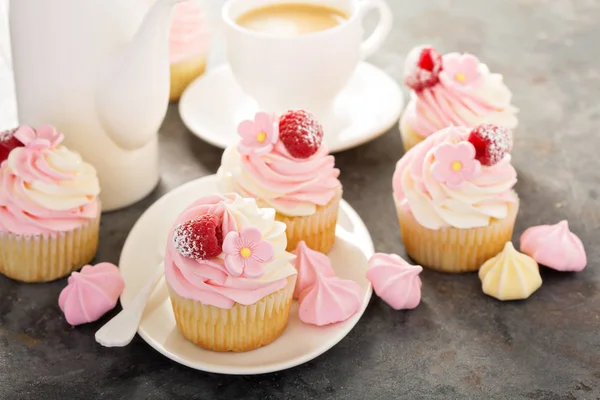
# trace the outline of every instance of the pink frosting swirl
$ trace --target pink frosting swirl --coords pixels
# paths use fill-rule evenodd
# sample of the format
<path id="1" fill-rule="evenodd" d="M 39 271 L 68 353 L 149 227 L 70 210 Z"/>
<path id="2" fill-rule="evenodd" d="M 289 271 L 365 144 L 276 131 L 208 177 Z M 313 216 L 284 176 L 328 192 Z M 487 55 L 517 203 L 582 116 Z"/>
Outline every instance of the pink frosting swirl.
<path id="1" fill-rule="evenodd" d="M 206 196 L 200 199 L 187 208 L 178 218 L 168 236 L 165 259 L 165 276 L 170 287 L 182 297 L 198 301 L 204 304 L 226 309 L 233 307 L 236 303 L 247 305 L 255 303 L 262 298 L 287 286 L 287 278 L 297 274 L 290 262 L 294 257 L 285 251 L 286 246 L 285 225 L 274 220 L 275 212 L 271 209 L 259 209 L 253 199 L 244 199 L 235 194 Z M 205 214 L 214 214 L 223 220 L 223 235 L 233 230 L 239 231 L 250 226 L 257 228 L 261 231 L 263 239 L 270 242 L 274 250 L 274 259 L 265 265 L 265 273 L 257 279 L 230 275 L 225 265 L 223 252 L 220 256 L 206 260 L 183 257 L 173 246 L 173 231 L 180 223 L 194 219 Z"/>
<path id="2" fill-rule="evenodd" d="M 488 226 L 492 218 L 503 219 L 508 215 L 508 205 L 518 202 L 518 197 L 512 189 L 517 180 L 515 170 L 511 164 L 511 157 L 508 153 L 500 162 L 492 166 L 481 166 L 480 170 L 468 179 L 459 188 L 450 188 L 447 184 L 438 182 L 432 175 L 432 168 L 435 162 L 435 152 L 438 147 L 446 143 L 457 144 L 468 139 L 470 129 L 463 127 L 449 127 L 438 132 L 420 143 L 403 156 L 397 164 L 392 183 L 395 198 L 401 207 L 408 207 L 417 221 L 426 228 L 435 230 L 449 226 L 466 229 L 476 227 Z"/>
<path id="3" fill-rule="evenodd" d="M 91 219 L 98 217 L 99 205 L 97 198 L 100 191 L 96 172 L 92 166 L 83 162 L 78 154 L 71 152 L 60 145 L 64 137 L 49 126 L 43 126 L 36 131 L 24 125 L 15 133 L 15 137 L 25 145 L 12 150 L 8 158 L 0 166 L 0 232 L 8 232 L 21 235 L 35 235 L 74 230 Z"/>
<path id="4" fill-rule="evenodd" d="M 502 76 L 498 74 L 492 74 L 485 64 L 479 63 L 475 72 L 478 76 L 468 85 L 457 84 L 455 77 L 450 75 L 455 72 L 454 64 L 460 66 L 462 57 L 476 58 L 466 54 L 450 53 L 443 56 L 444 69 L 440 74 L 438 83 L 431 87 L 411 93 L 412 98 L 403 115 L 403 124 L 407 124 L 418 134 L 424 137 L 428 136 L 437 131 L 451 125 L 472 127 L 484 122 L 505 126 L 510 129 L 514 129 L 517 125 L 516 114 L 518 110 L 511 104 L 512 95 L 509 89 L 504 85 Z M 460 73 L 462 80 L 465 74 Z"/>
<path id="5" fill-rule="evenodd" d="M 206 18 L 200 7 L 193 1 L 187 1 L 176 6 L 172 18 L 170 33 L 170 62 L 173 64 L 187 60 L 191 58 L 203 55 L 207 53 L 209 42 L 209 35 L 206 26 Z"/>
<path id="6" fill-rule="evenodd" d="M 304 159 L 295 158 L 290 155 L 282 142 L 278 141 L 269 153 L 262 155 L 253 154 L 245 155 L 240 154 L 235 146 L 228 147 L 223 154 L 222 165 L 219 174 L 226 190 L 239 193 L 244 196 L 257 198 L 260 204 L 273 208 L 283 214 L 293 216 L 303 216 L 315 214 L 317 206 L 327 205 L 341 188 L 341 184 L 338 178 L 340 173 L 339 169 L 335 168 L 335 158 L 330 155 L 324 145 L 311 157 Z"/>

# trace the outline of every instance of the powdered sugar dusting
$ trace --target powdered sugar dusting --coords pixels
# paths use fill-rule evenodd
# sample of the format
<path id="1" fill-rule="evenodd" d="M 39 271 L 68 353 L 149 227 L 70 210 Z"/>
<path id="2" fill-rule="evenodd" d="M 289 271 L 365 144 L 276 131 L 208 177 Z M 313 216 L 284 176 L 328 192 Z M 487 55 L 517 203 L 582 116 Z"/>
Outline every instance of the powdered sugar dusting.
<path id="1" fill-rule="evenodd" d="M 323 129 L 320 123 L 316 120 L 312 114 L 304 110 L 290 110 L 280 117 L 279 130 L 279 137 L 290 154 L 296 158 L 308 158 L 317 152 L 322 144 L 323 134 Z"/>
<path id="2" fill-rule="evenodd" d="M 205 253 L 201 239 L 201 236 L 193 230 L 192 225 L 188 224 L 180 224 L 173 234 L 173 240 L 175 248 L 182 256 L 189 258 L 202 258 Z"/>
<path id="3" fill-rule="evenodd" d="M 15 128 L 13 129 L 1 132 L 0 133 L 0 143 L 3 142 L 7 142 L 13 138 L 14 137 L 14 133 L 16 132 L 18 128 Z"/>
<path id="4" fill-rule="evenodd" d="M 469 141 L 474 145 L 477 153 L 477 158 L 483 165 L 490 166 L 494 165 L 501 161 L 509 152 L 512 147 L 512 136 L 508 129 L 501 126 L 490 124 L 482 124 L 473 129 L 469 137 Z"/>
<path id="5" fill-rule="evenodd" d="M 216 215 L 206 214 L 196 219 L 182 223 L 175 228 L 173 235 L 173 244 L 178 253 L 187 258 L 196 259 L 207 259 L 218 256 L 222 251 L 222 223 Z"/>
<path id="6" fill-rule="evenodd" d="M 413 49 L 407 57 L 405 64 L 405 84 L 414 90 L 420 90 L 435 85 L 439 80 L 439 74 L 443 68 L 442 58 L 441 54 L 431 47 L 427 46 L 420 46 Z"/>

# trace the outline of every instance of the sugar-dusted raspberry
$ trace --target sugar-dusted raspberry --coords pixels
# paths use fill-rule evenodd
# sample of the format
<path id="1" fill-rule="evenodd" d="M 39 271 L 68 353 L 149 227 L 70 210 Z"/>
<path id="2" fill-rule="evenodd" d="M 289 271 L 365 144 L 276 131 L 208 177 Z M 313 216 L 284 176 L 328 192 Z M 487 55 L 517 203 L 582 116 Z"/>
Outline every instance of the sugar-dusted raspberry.
<path id="1" fill-rule="evenodd" d="M 184 222 L 177 226 L 173 235 L 173 243 L 176 249 L 182 256 L 193 259 L 209 259 L 218 256 L 222 251 L 223 238 L 221 222 L 217 216 L 210 214 L 200 216 L 196 219 Z"/>
<path id="2" fill-rule="evenodd" d="M 474 128 L 470 134 L 468 140 L 475 147 L 476 153 L 476 158 L 483 165 L 488 166 L 492 166 L 500 162 L 509 151 L 512 146 L 512 136 L 509 130 L 504 127 L 496 125 L 484 123 Z"/>
<path id="3" fill-rule="evenodd" d="M 413 90 L 418 91 L 434 85 L 439 81 L 439 74 L 443 68 L 442 55 L 432 47 L 428 46 L 421 46 L 413 49 L 408 55 L 405 64 L 405 84 Z"/>
<path id="4" fill-rule="evenodd" d="M 283 143 L 288 151 L 293 157 L 302 159 L 308 158 L 317 152 L 322 144 L 323 136 L 323 129 L 321 125 L 312 114 L 304 110 L 289 110 L 280 117 L 279 122 L 279 138 Z"/>
<path id="5" fill-rule="evenodd" d="M 14 135 L 18 128 L 16 128 L 11 130 L 0 132 L 0 163 L 7 159 L 9 155 L 12 150 L 18 147 L 22 147 L 24 146 Z"/>

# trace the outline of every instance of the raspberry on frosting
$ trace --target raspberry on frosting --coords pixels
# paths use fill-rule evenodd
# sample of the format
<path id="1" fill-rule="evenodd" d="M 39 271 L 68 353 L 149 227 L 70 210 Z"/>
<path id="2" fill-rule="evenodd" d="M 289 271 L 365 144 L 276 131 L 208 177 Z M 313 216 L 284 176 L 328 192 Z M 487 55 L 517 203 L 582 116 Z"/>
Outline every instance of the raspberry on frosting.
<path id="1" fill-rule="evenodd" d="M 19 141 L 15 136 L 15 132 L 19 129 L 17 128 L 11 130 L 0 132 L 0 163 L 7 159 L 11 151 L 15 148 L 24 146 L 24 144 Z"/>
<path id="2" fill-rule="evenodd" d="M 434 85 L 439 81 L 439 75 L 443 68 L 442 56 L 437 50 L 430 46 L 420 46 L 413 49 L 408 55 L 405 64 L 405 84 L 413 90 L 418 91 Z"/>
<path id="3" fill-rule="evenodd" d="M 484 123 L 479 125 L 472 130 L 469 136 L 468 140 L 475 148 L 476 154 L 475 158 L 483 165 L 488 166 L 492 166 L 500 162 L 509 151 L 512 146 L 512 140 L 511 135 L 508 129 L 504 127 L 496 125 Z"/>
<path id="4" fill-rule="evenodd" d="M 304 110 L 289 110 L 280 117 L 279 122 L 279 138 L 282 142 L 288 151 L 293 157 L 301 159 L 309 158 L 317 152 L 322 144 L 323 136 L 323 129 L 321 125 L 312 114 Z"/>
<path id="5" fill-rule="evenodd" d="M 222 225 L 220 219 L 215 215 L 209 214 L 205 214 L 196 219 L 184 222 L 178 225 L 173 234 L 173 242 L 176 249 L 182 256 L 193 259 L 209 259 L 218 256 L 222 251 L 223 238 Z"/>

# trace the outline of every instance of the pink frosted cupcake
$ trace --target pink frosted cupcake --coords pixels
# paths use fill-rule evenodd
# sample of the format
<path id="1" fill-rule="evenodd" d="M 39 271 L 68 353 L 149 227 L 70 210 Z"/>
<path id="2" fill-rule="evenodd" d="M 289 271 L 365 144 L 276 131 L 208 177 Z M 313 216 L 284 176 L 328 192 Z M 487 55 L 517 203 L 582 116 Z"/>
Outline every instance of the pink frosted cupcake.
<path id="1" fill-rule="evenodd" d="M 488 67 L 471 54 L 450 53 L 443 56 L 430 46 L 419 46 L 410 51 L 405 64 L 405 84 L 412 89 L 411 99 L 405 110 L 400 123 L 401 134 L 406 152 L 431 134 L 449 126 L 461 126 L 472 127 L 485 122 L 504 126 L 512 130 L 517 126 L 517 110 L 511 103 L 512 94 L 503 82 L 502 75 L 490 72 Z"/>
<path id="2" fill-rule="evenodd" d="M 191 82 L 199 76 L 204 73 L 206 66 L 206 60 L 209 43 L 209 36 L 204 13 L 194 1 L 187 1 L 176 6 L 172 18 L 170 34 L 170 50 L 171 78 L 170 101 L 174 101 L 178 100 L 183 92 Z"/>
<path id="3" fill-rule="evenodd" d="M 44 126 L 37 130 L 24 126 L 14 131 L 0 134 L 1 149 L 11 149 L 6 160 L 0 159 L 0 272 L 13 279 L 25 282 L 40 282 L 58 279 L 90 262 L 96 253 L 100 218 L 99 185 L 95 169 L 90 165 L 83 162 L 79 155 L 60 145 L 64 137 L 51 127 Z"/>
<path id="4" fill-rule="evenodd" d="M 285 223 L 287 228 L 288 251 L 294 251 L 300 241 L 305 241 L 307 246 L 316 251 L 328 253 L 334 244 L 339 204 L 342 197 L 342 187 L 338 178 L 340 171 L 334 166 L 335 161 L 322 143 L 323 133 L 321 125 L 308 112 L 300 110 L 291 110 L 279 117 L 265 113 L 257 113 L 254 121 L 244 121 L 239 125 L 238 132 L 241 137 L 239 144 L 228 147 L 223 154 L 221 167 L 218 173 L 224 192 L 236 192 L 243 196 L 256 198 L 259 205 L 274 208 L 277 212 L 276 219 Z"/>
<path id="5" fill-rule="evenodd" d="M 446 272 L 462 272 L 478 270 L 485 261 L 499 253 L 511 238 L 520 200 L 513 188 L 517 181 L 516 172 L 511 164 L 510 147 L 510 133 L 504 128 L 488 124 L 482 124 L 472 129 L 463 127 L 448 127 L 430 136 L 406 153 L 397 164 L 393 179 L 393 190 L 403 241 L 408 255 L 422 266 Z"/>
<path id="6" fill-rule="evenodd" d="M 255 200 L 232 194 L 203 197 L 195 202 L 179 216 L 169 235 L 165 255 L 165 275 L 177 326 L 184 337 L 196 345 L 215 351 L 243 352 L 267 345 L 277 339 L 284 331 L 288 322 L 297 273 L 291 262 L 293 256 L 286 251 L 285 225 L 275 220 L 275 210 L 267 208 L 259 208 Z"/>

